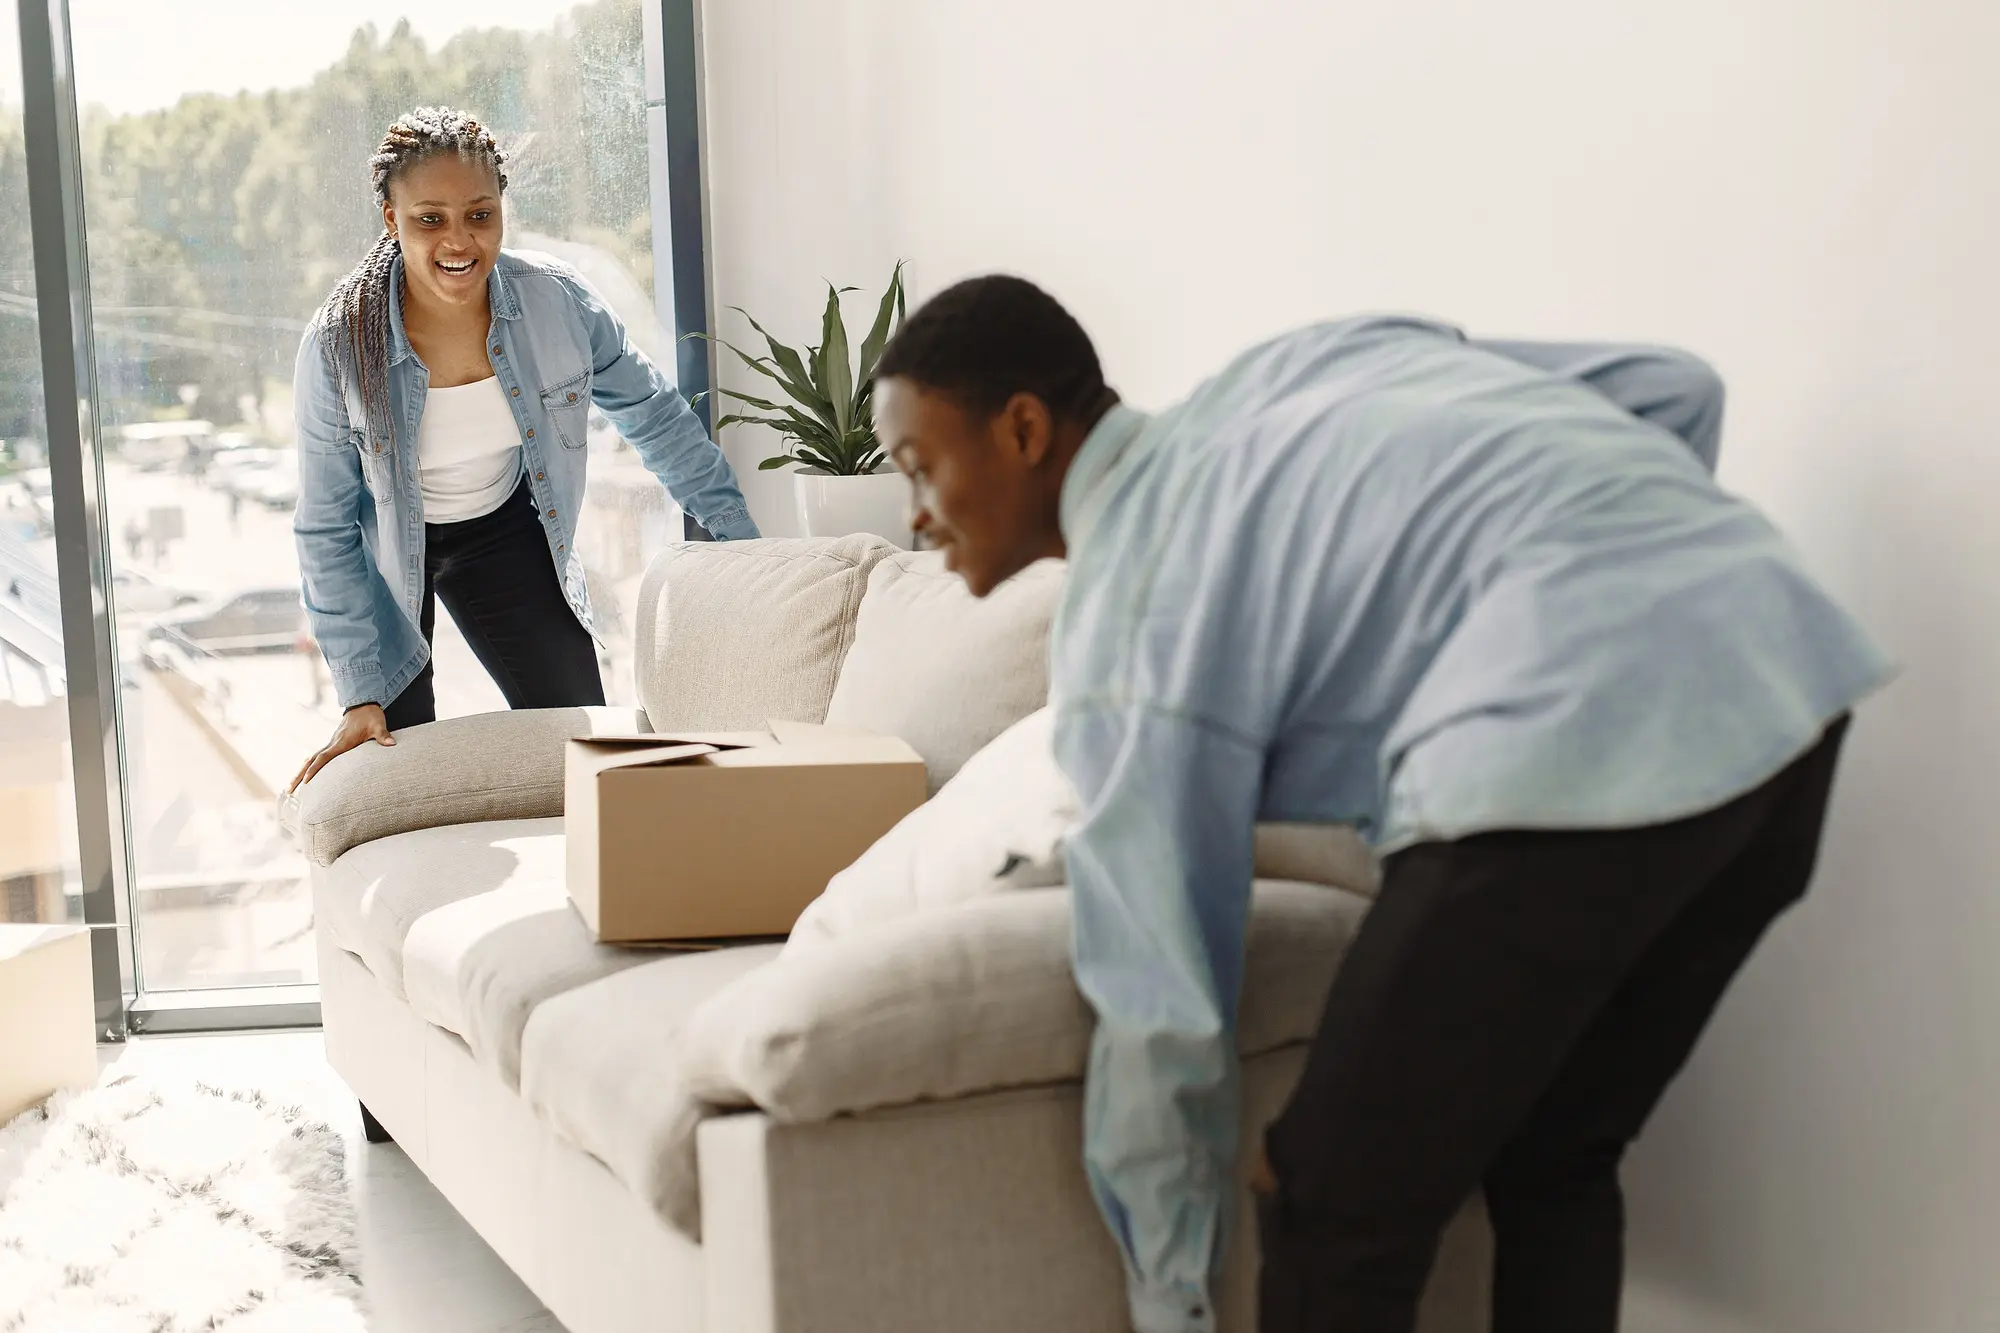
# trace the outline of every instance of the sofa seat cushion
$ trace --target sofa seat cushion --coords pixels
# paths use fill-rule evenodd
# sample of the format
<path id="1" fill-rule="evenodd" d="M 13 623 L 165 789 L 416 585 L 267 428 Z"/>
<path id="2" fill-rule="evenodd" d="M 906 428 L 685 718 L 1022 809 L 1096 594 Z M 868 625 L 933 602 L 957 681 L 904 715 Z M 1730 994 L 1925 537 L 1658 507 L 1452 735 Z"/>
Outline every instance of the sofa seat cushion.
<path id="1" fill-rule="evenodd" d="M 362 843 L 338 857 L 332 864 L 313 870 L 315 920 L 340 948 L 360 959 L 389 994 L 406 999 L 404 960 L 406 940 L 413 926 L 425 915 L 454 902 L 492 891 L 517 878 L 563 880 L 561 818 L 487 821 L 406 832 Z"/>
<path id="2" fill-rule="evenodd" d="M 883 923 L 803 949 L 785 948 L 776 961 L 748 972 L 708 998 L 686 1021 L 677 1047 L 690 1094 L 714 1105 L 753 1105 L 782 1121 L 814 1121 L 844 1113 L 1015 1086 L 1079 1079 L 1083 1073 L 1094 1021 L 1072 978 L 1070 891 L 1058 887 L 1005 893 Z M 1361 894 L 1315 885 L 1259 880 L 1253 888 L 1237 1039 L 1245 1058 L 1311 1037 L 1335 972 L 1370 903 Z"/>
<path id="3" fill-rule="evenodd" d="M 568 898 L 564 876 L 562 835 L 558 826 L 522 862 L 519 872 L 488 892 L 446 904 L 424 916 L 410 929 L 402 956 L 407 1000 L 420 1017 L 462 1037 L 475 1058 L 511 1089 L 519 1089 L 523 1032 L 538 1006 L 573 989 L 659 958 L 658 953 L 598 944 Z"/>
<path id="4" fill-rule="evenodd" d="M 859 535 L 834 539 L 783 539 L 681 544 L 666 549 L 647 569 L 639 594 L 635 657 L 637 690 L 654 730 L 742 730 L 762 727 L 770 718 L 821 723 L 855 632 L 856 618 L 874 565 L 897 548 L 878 537 Z"/>
<path id="5" fill-rule="evenodd" d="M 640 955 L 640 964 L 542 1001 L 528 1019 L 520 1050 L 520 1093 L 543 1122 L 569 1142 L 603 1162 L 615 1177 L 673 1227 L 699 1240 L 699 1206 L 695 1130 L 712 1110 L 691 1094 L 673 1050 L 684 1017 L 717 990 L 776 956 L 778 946 L 766 944 L 687 953 Z"/>
<path id="6" fill-rule="evenodd" d="M 971 757 L 1003 731 L 1047 702 L 1049 628 L 1064 586 L 1066 563 L 1050 559 L 1030 566 L 981 599 L 973 597 L 939 552 L 896 552 L 874 565 L 855 625 L 854 638 L 826 712 L 827 721 L 901 737 L 926 759 L 933 794 Z"/>

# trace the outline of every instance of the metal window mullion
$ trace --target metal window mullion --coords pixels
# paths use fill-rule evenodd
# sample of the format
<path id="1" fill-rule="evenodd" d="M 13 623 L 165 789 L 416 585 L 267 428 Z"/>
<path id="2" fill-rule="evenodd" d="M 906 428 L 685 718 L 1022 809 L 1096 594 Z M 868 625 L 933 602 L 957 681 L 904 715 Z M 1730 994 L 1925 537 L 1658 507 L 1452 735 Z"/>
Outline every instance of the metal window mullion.
<path id="1" fill-rule="evenodd" d="M 104 538 L 102 457 L 96 430 L 96 388 L 78 129 L 66 0 L 19 0 L 27 175 L 51 484 L 84 916 L 92 931 L 97 1026 L 101 1040 L 121 1040 L 127 1030 L 117 906 L 131 882 L 108 547 Z"/>
<path id="2" fill-rule="evenodd" d="M 653 194 L 656 304 L 670 321 L 676 341 L 678 384 L 687 395 L 704 394 L 716 383 L 714 343 L 686 335 L 709 332 L 710 287 L 702 122 L 700 0 L 658 0 L 658 29 L 647 33 L 646 71 L 648 111 L 657 105 L 663 112 L 665 161 L 653 163 Z M 704 396 L 695 408 L 705 426 L 714 421 L 711 396 Z M 691 540 L 706 536 L 692 515 L 686 515 L 686 534 Z M 650 29 L 653 10 L 646 15 Z"/>

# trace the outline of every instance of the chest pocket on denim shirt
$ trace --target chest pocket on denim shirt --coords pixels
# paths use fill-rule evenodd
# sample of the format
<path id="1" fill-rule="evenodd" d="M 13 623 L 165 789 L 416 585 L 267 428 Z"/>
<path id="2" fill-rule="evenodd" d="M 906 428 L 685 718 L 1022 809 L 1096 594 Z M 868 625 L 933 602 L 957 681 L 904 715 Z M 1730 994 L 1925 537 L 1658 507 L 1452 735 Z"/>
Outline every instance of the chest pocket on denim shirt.
<path id="1" fill-rule="evenodd" d="M 590 402 L 590 379 L 587 371 L 542 391 L 542 402 L 552 429 L 566 448 L 583 449 L 587 442 L 587 419 Z"/>

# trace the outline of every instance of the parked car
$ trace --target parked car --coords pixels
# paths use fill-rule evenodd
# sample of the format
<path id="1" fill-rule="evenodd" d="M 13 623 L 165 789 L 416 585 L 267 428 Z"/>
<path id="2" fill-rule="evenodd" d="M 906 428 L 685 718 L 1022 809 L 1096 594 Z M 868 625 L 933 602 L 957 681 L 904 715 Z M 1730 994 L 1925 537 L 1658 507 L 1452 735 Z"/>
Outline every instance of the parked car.
<path id="1" fill-rule="evenodd" d="M 202 600 L 197 594 L 161 583 L 138 571 L 121 569 L 114 572 L 114 605 L 121 615 L 130 614 L 148 620 L 161 613 L 173 612 L 181 608 L 198 606 Z"/>
<path id="2" fill-rule="evenodd" d="M 298 588 L 291 586 L 250 590 L 161 617 L 149 629 L 149 637 L 174 643 L 188 650 L 219 654 L 293 650 L 303 612 Z"/>
<path id="3" fill-rule="evenodd" d="M 278 463 L 280 450 L 259 446 L 245 446 L 224 451 L 210 459 L 204 478 L 210 487 L 225 494 L 237 494 L 248 498 L 260 478 Z"/>
<path id="4" fill-rule="evenodd" d="M 37 467 L 22 470 L 16 474 L 16 481 L 25 488 L 40 532 L 46 534 L 54 531 L 54 514 L 52 492 L 52 473 L 49 467 Z"/>
<path id="5" fill-rule="evenodd" d="M 197 474 L 207 479 L 215 467 L 225 459 L 240 456 L 247 450 L 256 450 L 269 448 L 258 436 L 245 431 L 219 432 L 202 443 L 192 456 Z"/>
<path id="6" fill-rule="evenodd" d="M 243 478 L 239 492 L 247 499 L 252 499 L 269 508 L 285 511 L 293 510 L 299 498 L 299 473 L 296 454 L 284 450 L 268 467 L 251 476 Z"/>
<path id="7" fill-rule="evenodd" d="M 213 423 L 204 420 L 169 420 L 132 423 L 119 432 L 118 455 L 127 463 L 143 471 L 157 471 L 176 466 L 183 466 L 203 448 L 214 433 Z"/>

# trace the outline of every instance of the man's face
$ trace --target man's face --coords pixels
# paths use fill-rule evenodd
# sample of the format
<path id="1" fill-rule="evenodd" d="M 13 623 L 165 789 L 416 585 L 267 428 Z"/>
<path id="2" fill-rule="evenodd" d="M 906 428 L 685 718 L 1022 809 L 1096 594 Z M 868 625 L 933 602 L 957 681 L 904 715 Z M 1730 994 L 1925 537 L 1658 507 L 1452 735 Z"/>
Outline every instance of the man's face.
<path id="1" fill-rule="evenodd" d="M 1018 394 L 989 419 L 966 411 L 950 396 L 896 376 L 876 382 L 873 415 L 884 450 L 913 484 L 912 528 L 945 553 L 947 568 L 959 574 L 975 597 L 982 597 L 1035 560 L 1060 550 L 1058 519 L 1060 479 L 1050 454 L 1054 428 L 1045 404 L 1030 394 Z"/>

